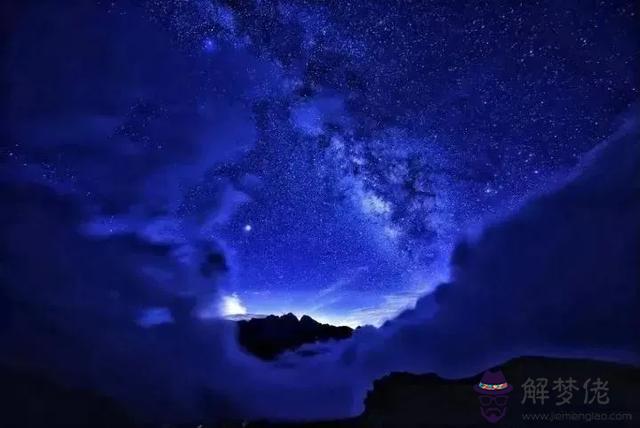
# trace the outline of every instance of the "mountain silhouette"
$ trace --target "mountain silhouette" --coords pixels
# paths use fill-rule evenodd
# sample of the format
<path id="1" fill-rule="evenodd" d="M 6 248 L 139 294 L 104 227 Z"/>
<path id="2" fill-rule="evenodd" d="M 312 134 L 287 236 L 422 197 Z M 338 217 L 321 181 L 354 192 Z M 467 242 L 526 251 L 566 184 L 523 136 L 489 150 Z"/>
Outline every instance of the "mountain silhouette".
<path id="1" fill-rule="evenodd" d="M 240 345 L 252 354 L 264 360 L 272 360 L 285 351 L 297 348 L 304 344 L 334 340 L 339 340 L 351 337 L 353 330 L 346 326 L 335 326 L 320 323 L 307 315 L 303 315 L 299 320 L 292 312 L 282 316 L 270 315 L 266 317 L 237 321 L 238 327 L 238 338 Z"/>

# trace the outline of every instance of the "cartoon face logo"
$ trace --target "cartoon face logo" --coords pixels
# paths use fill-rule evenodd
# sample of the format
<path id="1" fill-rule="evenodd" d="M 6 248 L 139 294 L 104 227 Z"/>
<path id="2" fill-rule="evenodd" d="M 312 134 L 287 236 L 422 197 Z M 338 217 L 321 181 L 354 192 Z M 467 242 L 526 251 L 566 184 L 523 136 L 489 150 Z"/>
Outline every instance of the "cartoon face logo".
<path id="1" fill-rule="evenodd" d="M 486 371 L 482 376 L 480 382 L 473 387 L 478 396 L 480 404 L 480 413 L 489 423 L 495 423 L 502 419 L 506 414 L 509 395 L 513 388 L 506 380 L 500 369 L 495 371 Z"/>

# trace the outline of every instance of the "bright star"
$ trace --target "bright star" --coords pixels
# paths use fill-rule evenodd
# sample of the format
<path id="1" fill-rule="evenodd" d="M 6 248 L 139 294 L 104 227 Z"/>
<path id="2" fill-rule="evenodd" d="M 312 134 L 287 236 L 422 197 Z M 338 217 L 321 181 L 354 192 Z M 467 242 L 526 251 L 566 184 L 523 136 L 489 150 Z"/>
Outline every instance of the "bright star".
<path id="1" fill-rule="evenodd" d="M 206 52 L 208 53 L 212 53 L 217 51 L 218 47 L 214 40 L 212 39 L 208 38 L 203 41 L 202 45 L 202 49 Z"/>

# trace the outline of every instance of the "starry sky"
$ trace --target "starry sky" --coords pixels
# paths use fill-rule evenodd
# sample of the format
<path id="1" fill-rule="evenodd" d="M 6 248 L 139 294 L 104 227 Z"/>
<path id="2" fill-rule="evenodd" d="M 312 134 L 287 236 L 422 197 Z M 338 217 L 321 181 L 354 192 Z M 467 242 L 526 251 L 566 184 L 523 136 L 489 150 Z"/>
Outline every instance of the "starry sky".
<path id="1" fill-rule="evenodd" d="M 9 96 L 3 106 L 3 145 L 0 150 L 2 182 L 43 186 L 75 207 L 69 226 L 87 239 L 101 243 L 133 236 L 140 242 L 166 249 L 170 262 L 136 259 L 140 276 L 164 294 L 196 296 L 200 315 L 307 313 L 321 321 L 347 325 L 381 324 L 448 279 L 450 251 L 461 238 L 472 239 L 483 226 L 505 218 L 529 198 L 557 187 L 590 149 L 610 135 L 640 92 L 638 12 L 632 1 L 453 2 L 449 1 L 126 1 L 10 3 L 4 16 L 3 73 Z M 140 323 L 154 323 L 167 317 L 161 306 L 143 310 Z M 203 269 L 224 272 L 213 280 Z"/>

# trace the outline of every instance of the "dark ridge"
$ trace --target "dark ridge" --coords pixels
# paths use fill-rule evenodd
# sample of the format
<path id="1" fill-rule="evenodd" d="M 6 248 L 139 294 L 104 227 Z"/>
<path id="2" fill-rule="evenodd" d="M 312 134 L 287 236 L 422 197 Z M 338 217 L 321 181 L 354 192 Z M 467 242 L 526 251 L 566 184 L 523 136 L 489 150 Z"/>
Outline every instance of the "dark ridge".
<path id="1" fill-rule="evenodd" d="M 504 426 L 521 426 L 531 423 L 523 420 L 523 415 L 543 412 L 556 413 L 588 414 L 617 412 L 632 413 L 633 420 L 616 421 L 617 426 L 637 426 L 637 419 L 640 408 L 640 367 L 591 360 L 536 357 L 521 357 L 509 361 L 500 367 L 507 381 L 514 388 L 509 395 L 506 417 L 498 423 Z M 396 426 L 411 427 L 434 426 L 486 426 L 490 424 L 481 417 L 478 396 L 472 388 L 479 381 L 481 374 L 468 378 L 452 380 L 442 378 L 434 374 L 392 373 L 375 381 L 365 400 L 365 411 L 358 418 L 360 426 Z M 589 379 L 594 382 L 598 378 L 608 382 L 609 404 L 585 404 L 583 384 Z M 546 379 L 549 397 L 542 405 L 539 401 L 534 405 L 529 398 L 523 402 L 523 384 L 529 379 Z M 574 378 L 577 388 L 570 403 L 556 406 L 558 391 L 553 390 L 555 379 L 565 379 Z M 539 420 L 534 426 L 557 426 L 565 424 L 552 421 L 547 425 Z M 581 426 L 580 422 L 571 421 L 565 422 Z"/>
<path id="2" fill-rule="evenodd" d="M 640 410 L 640 367 L 591 360 L 536 357 L 522 357 L 508 361 L 500 367 L 507 381 L 514 388 L 509 395 L 506 416 L 493 426 L 516 427 L 526 427 L 603 426 L 637 427 Z M 298 422 L 286 423 L 259 421 L 248 424 L 251 428 L 284 427 L 325 427 L 329 428 L 395 427 L 411 428 L 438 427 L 483 427 L 492 426 L 480 414 L 478 394 L 472 388 L 481 378 L 481 373 L 469 378 L 457 379 L 444 379 L 434 374 L 414 374 L 403 372 L 394 372 L 375 381 L 365 399 L 365 409 L 361 415 L 353 418 L 331 421 Z M 525 421 L 523 415 L 545 413 L 554 414 L 583 415 L 604 414 L 631 414 L 632 419 L 600 422 L 596 420 L 587 421 Z M 583 384 L 588 378 L 593 381 L 599 378 L 608 383 L 609 404 L 584 404 Z M 543 403 L 533 404 L 529 398 L 523 404 L 523 385 L 528 378 L 536 380 L 540 378 L 549 380 L 546 389 L 550 397 Z M 577 388 L 570 403 L 562 406 L 556 406 L 558 391 L 553 390 L 553 381 L 559 378 L 566 380 L 570 377 L 575 379 Z"/>
<path id="3" fill-rule="evenodd" d="M 559 421 L 527 423 L 522 419 L 524 414 L 560 412 L 578 414 L 632 414 L 632 420 L 621 420 L 606 425 L 626 427 L 637 426 L 637 418 L 640 413 L 640 367 L 590 360 L 535 357 L 522 357 L 509 361 L 500 367 L 508 383 L 512 385 L 506 416 L 497 426 L 516 427 L 524 426 L 555 427 L 567 425 Z M 472 386 L 480 380 L 481 375 L 460 379 L 444 379 L 434 374 L 416 374 L 396 372 L 375 380 L 364 401 L 365 409 L 359 416 L 342 420 L 286 423 L 280 422 L 235 420 L 219 421 L 195 421 L 188 424 L 164 425 L 174 427 L 190 427 L 199 426 L 211 428 L 308 427 L 354 427 L 485 427 L 490 425 L 479 414 L 479 399 Z M 123 409 L 120 404 L 93 391 L 65 388 L 41 376 L 0 366 L 0 398 L 1 402 L 0 427 L 89 427 L 152 427 L 157 425 L 137 424 Z M 607 381 L 609 402 L 605 404 L 584 404 L 582 384 L 586 379 Z M 544 404 L 523 403 L 523 385 L 528 378 L 548 380 L 547 388 L 549 397 Z M 565 406 L 556 406 L 557 394 L 553 390 L 553 381 L 558 378 L 566 379 L 570 377 L 575 378 L 577 387 L 572 402 Z M 573 421 L 570 425 L 583 426 Z M 591 426 L 602 426 L 596 422 Z"/>
<path id="4" fill-rule="evenodd" d="M 290 313 L 280 316 L 271 315 L 264 318 L 256 318 L 238 321 L 238 341 L 250 353 L 264 360 L 272 360 L 285 351 L 295 349 L 305 344 L 332 340 L 339 340 L 351 337 L 353 331 L 350 327 L 342 326 L 338 327 L 320 323 L 305 314 L 298 320 L 294 314 Z"/>

